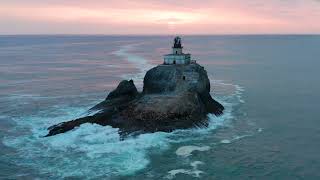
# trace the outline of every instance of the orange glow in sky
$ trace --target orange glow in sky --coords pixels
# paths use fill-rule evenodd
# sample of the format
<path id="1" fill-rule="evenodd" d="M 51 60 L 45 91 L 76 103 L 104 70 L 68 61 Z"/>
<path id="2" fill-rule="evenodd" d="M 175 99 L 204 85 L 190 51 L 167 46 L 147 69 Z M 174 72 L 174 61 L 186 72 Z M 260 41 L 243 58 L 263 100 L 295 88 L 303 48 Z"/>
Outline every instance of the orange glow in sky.
<path id="1" fill-rule="evenodd" d="M 130 1 L 118 0 L 101 1 L 95 0 L 86 1 L 82 0 L 27 0 L 23 1 L 17 0 L 2 0 L 0 3 L 0 34 L 285 34 L 289 33 L 308 34 L 320 34 L 320 1 L 314 0 L 249 0 L 225 0 L 220 2 L 208 0 L 197 1 L 193 0 L 178 1 L 166 0 L 134 0 Z"/>

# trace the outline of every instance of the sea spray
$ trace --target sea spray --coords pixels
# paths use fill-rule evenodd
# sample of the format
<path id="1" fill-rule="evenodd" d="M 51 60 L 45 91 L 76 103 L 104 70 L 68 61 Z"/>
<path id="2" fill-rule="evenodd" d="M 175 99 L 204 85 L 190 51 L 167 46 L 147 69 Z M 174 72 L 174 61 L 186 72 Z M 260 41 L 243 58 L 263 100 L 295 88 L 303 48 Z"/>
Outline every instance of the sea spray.
<path id="1" fill-rule="evenodd" d="M 166 133 L 160 132 L 148 134 L 142 134 L 138 136 L 125 139 L 121 141 L 119 137 L 118 130 L 109 126 L 102 126 L 94 124 L 84 124 L 72 131 L 48 138 L 42 138 L 47 131 L 46 126 L 83 116 L 85 111 L 93 106 L 80 107 L 70 107 L 68 103 L 63 106 L 55 106 L 28 116 L 11 119 L 17 123 L 17 131 L 27 129 L 31 130 L 16 136 L 7 136 L 4 140 L 4 145 L 17 149 L 17 158 L 15 160 L 17 164 L 34 168 L 42 174 L 49 174 L 53 177 L 62 178 L 72 177 L 91 178 L 96 178 L 108 176 L 130 175 L 144 169 L 150 164 L 150 160 L 149 156 L 153 153 L 160 153 L 169 149 L 172 144 L 179 144 L 183 142 L 187 143 L 196 140 L 200 140 L 205 138 L 204 134 L 210 134 L 219 127 L 224 126 L 233 118 L 232 114 L 233 106 L 240 104 L 241 93 L 241 89 L 235 85 L 223 83 L 223 81 L 214 81 L 212 85 L 215 89 L 222 89 L 230 87 L 234 87 L 236 92 L 230 94 L 220 95 L 216 97 L 226 108 L 224 114 L 219 117 L 209 114 L 209 128 L 196 128 L 184 130 L 177 130 L 171 133 Z M 142 86 L 142 82 L 145 71 L 152 67 L 143 57 L 128 53 L 137 45 L 126 45 L 114 53 L 137 66 L 141 71 L 141 73 L 124 75 L 123 78 L 133 78 L 138 85 Z M 210 146 L 206 145 L 200 150 L 209 150 Z M 199 172 L 189 174 L 199 176 L 202 174 Z M 178 171 L 172 171 L 174 177 Z M 53 97 L 40 97 L 44 99 Z"/>

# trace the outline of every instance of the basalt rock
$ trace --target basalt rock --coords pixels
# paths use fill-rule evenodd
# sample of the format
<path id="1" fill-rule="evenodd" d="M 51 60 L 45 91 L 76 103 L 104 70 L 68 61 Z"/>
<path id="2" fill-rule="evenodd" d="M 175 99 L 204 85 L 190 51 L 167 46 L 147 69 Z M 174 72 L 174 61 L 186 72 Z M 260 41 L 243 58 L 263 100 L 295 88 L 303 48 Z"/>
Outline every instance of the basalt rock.
<path id="1" fill-rule="evenodd" d="M 208 123 L 207 113 L 212 113 L 218 116 L 223 113 L 224 107 L 210 96 L 210 82 L 206 72 L 202 66 L 195 63 L 186 65 L 160 65 L 149 70 L 144 77 L 144 84 L 143 91 L 139 93 L 132 80 L 128 81 L 126 80 L 122 81 L 114 91 L 110 92 L 106 99 L 89 110 L 91 112 L 95 111 L 95 114 L 55 125 L 48 128 L 49 132 L 46 136 L 50 136 L 66 132 L 85 123 L 94 123 L 105 126 L 108 125 L 119 129 L 121 134 L 140 133 L 161 131 L 170 132 L 176 129 L 183 129 L 195 127 L 206 127 Z"/>

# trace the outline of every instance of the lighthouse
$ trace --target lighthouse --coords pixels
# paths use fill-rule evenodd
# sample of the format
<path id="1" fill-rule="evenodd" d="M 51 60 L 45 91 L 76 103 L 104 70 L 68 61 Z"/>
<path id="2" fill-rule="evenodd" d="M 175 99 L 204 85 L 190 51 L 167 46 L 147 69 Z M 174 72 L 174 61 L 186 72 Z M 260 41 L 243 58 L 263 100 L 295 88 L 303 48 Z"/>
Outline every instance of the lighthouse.
<path id="1" fill-rule="evenodd" d="M 189 54 L 184 54 L 183 51 L 183 47 L 181 43 L 181 39 L 178 35 L 177 37 L 175 37 L 173 46 L 172 47 L 172 53 L 170 54 L 164 55 L 164 64 L 167 65 L 175 65 L 175 64 L 179 65 L 190 64 L 191 60 L 191 55 Z"/>

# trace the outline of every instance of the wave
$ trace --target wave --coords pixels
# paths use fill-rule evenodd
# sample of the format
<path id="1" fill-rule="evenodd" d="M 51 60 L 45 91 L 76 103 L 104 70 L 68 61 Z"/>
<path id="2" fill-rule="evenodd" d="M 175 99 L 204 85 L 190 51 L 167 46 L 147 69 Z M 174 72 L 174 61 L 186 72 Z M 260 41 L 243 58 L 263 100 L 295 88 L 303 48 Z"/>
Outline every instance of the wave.
<path id="1" fill-rule="evenodd" d="M 176 143 L 189 142 L 205 138 L 204 134 L 208 134 L 222 126 L 226 126 L 233 118 L 233 107 L 245 102 L 240 98 L 244 90 L 241 86 L 226 83 L 222 81 L 210 78 L 215 89 L 230 87 L 235 89 L 233 93 L 224 95 L 216 96 L 217 100 L 225 106 L 225 111 L 223 115 L 218 117 L 211 114 L 208 115 L 209 121 L 209 128 L 196 128 L 185 130 L 177 130 L 171 133 L 159 132 L 147 134 L 142 134 L 135 137 L 130 137 L 124 140 L 120 140 L 118 129 L 107 126 L 102 126 L 94 124 L 84 124 L 77 128 L 69 132 L 46 138 L 42 138 L 47 132 L 46 128 L 50 125 L 62 122 L 66 120 L 84 116 L 83 112 L 89 109 L 91 106 L 79 108 L 75 108 L 64 106 L 50 108 L 28 117 L 12 118 L 17 124 L 16 132 L 28 130 L 30 131 L 17 135 L 5 137 L 3 143 L 7 146 L 12 147 L 16 149 L 19 157 L 16 161 L 17 164 L 31 167 L 43 174 L 50 174 L 50 176 L 60 178 L 74 177 L 89 178 L 98 178 L 116 176 L 131 175 L 146 168 L 150 163 L 150 156 L 154 153 L 160 153 L 166 150 L 170 149 L 171 145 Z M 130 52 L 137 44 L 123 46 L 117 51 L 113 53 L 136 65 L 140 69 L 140 73 L 123 75 L 123 79 L 132 78 L 138 86 L 142 87 L 145 72 L 152 67 L 147 60 Z M 192 169 L 178 169 L 169 171 L 167 178 L 174 178 L 175 175 L 181 173 L 188 174 L 195 177 L 199 177 L 203 173 L 197 167 L 203 163 L 200 161 L 196 161 L 191 165 Z M 201 146 L 190 145 L 181 147 L 173 153 L 186 157 L 191 156 L 193 151 L 209 151 L 210 145 Z M 46 98 L 37 96 L 35 98 Z M 220 143 L 225 143 L 228 141 L 223 141 Z"/>
<path id="2" fill-rule="evenodd" d="M 113 54 L 121 58 L 122 58 L 131 63 L 137 68 L 141 71 L 140 72 L 132 74 L 125 74 L 121 77 L 124 79 L 130 79 L 134 80 L 135 84 L 136 85 L 138 89 L 142 89 L 143 85 L 143 78 L 146 72 L 153 67 L 152 65 L 148 63 L 148 61 L 144 58 L 140 56 L 130 53 L 130 51 L 134 50 L 135 47 L 140 45 L 142 44 L 128 44 L 130 45 L 125 45 L 120 47 L 120 49 L 112 53 Z"/>

